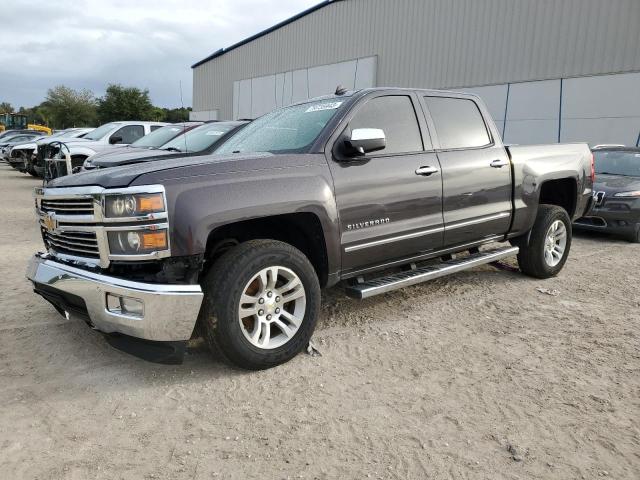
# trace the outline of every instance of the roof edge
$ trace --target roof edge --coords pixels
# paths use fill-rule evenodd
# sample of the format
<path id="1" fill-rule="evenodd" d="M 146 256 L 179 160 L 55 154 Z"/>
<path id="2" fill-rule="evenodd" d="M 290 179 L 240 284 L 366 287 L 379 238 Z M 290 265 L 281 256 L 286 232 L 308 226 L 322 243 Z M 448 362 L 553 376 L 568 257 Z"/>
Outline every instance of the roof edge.
<path id="1" fill-rule="evenodd" d="M 241 46 L 251 42 L 257 39 L 283 27 L 328 5 L 343 0 L 325 0 L 320 3 L 313 6 L 281 22 L 242 40 L 226 48 L 221 48 L 205 58 L 191 65 L 192 69 L 197 67 L 209 61 L 225 54 Z"/>

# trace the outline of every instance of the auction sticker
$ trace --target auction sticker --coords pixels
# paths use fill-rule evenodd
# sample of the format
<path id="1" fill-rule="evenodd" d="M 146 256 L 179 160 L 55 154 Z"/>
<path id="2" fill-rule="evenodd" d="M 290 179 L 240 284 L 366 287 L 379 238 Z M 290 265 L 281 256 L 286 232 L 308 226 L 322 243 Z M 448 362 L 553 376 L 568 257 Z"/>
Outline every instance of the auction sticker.
<path id="1" fill-rule="evenodd" d="M 343 102 L 342 101 L 338 101 L 336 102 L 330 102 L 319 104 L 314 105 L 309 107 L 305 112 L 305 113 L 312 112 L 337 109 Z"/>

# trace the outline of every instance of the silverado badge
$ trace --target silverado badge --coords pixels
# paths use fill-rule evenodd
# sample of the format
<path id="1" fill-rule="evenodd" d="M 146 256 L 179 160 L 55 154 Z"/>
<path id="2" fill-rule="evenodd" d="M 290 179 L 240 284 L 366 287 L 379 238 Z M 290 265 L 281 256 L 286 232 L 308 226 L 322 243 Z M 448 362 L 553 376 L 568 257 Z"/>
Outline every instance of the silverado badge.
<path id="1" fill-rule="evenodd" d="M 57 220 L 54 212 L 48 212 L 43 218 L 43 224 L 45 228 L 48 232 L 52 232 L 56 230 L 58 226 L 58 222 Z"/>
<path id="2" fill-rule="evenodd" d="M 373 219 L 368 220 L 350 224 L 347 225 L 347 230 L 354 230 L 371 227 L 383 224 L 389 223 L 390 219 L 386 216 L 385 218 Z"/>

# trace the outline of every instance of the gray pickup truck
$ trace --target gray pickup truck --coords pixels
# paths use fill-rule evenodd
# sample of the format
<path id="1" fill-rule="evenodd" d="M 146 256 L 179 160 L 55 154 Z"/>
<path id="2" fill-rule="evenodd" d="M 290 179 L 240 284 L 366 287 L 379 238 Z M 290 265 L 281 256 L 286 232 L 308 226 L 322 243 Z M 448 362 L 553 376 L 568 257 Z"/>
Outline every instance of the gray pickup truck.
<path id="1" fill-rule="evenodd" d="M 34 255 L 26 272 L 36 291 L 65 316 L 79 316 L 121 348 L 158 361 L 180 361 L 187 341 L 200 332 L 216 354 L 244 368 L 262 369 L 286 362 L 308 345 L 320 310 L 320 289 L 342 281 L 347 296 L 364 298 L 516 255 L 523 273 L 542 279 L 558 274 L 570 251 L 572 221 L 586 213 L 592 198 L 593 157 L 586 144 L 505 147 L 482 101 L 474 95 L 428 90 L 380 88 L 338 93 L 279 109 L 255 120 L 225 142 L 213 155 L 182 157 L 83 173 L 57 179 L 36 190 L 36 209 L 47 252 Z"/>

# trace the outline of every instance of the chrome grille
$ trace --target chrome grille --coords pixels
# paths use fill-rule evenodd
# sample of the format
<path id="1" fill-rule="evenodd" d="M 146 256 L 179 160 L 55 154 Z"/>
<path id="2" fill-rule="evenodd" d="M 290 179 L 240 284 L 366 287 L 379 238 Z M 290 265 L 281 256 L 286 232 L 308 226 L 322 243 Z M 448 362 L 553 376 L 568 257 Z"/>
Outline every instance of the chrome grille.
<path id="1" fill-rule="evenodd" d="M 59 231 L 50 231 L 44 230 L 44 239 L 49 249 L 59 253 L 82 257 L 95 258 L 100 258 L 97 237 L 95 232 Z"/>
<path id="2" fill-rule="evenodd" d="M 73 199 L 41 199 L 40 209 L 44 212 L 47 213 L 51 212 L 60 215 L 93 215 L 94 211 L 94 206 L 92 198 L 75 198 Z"/>

